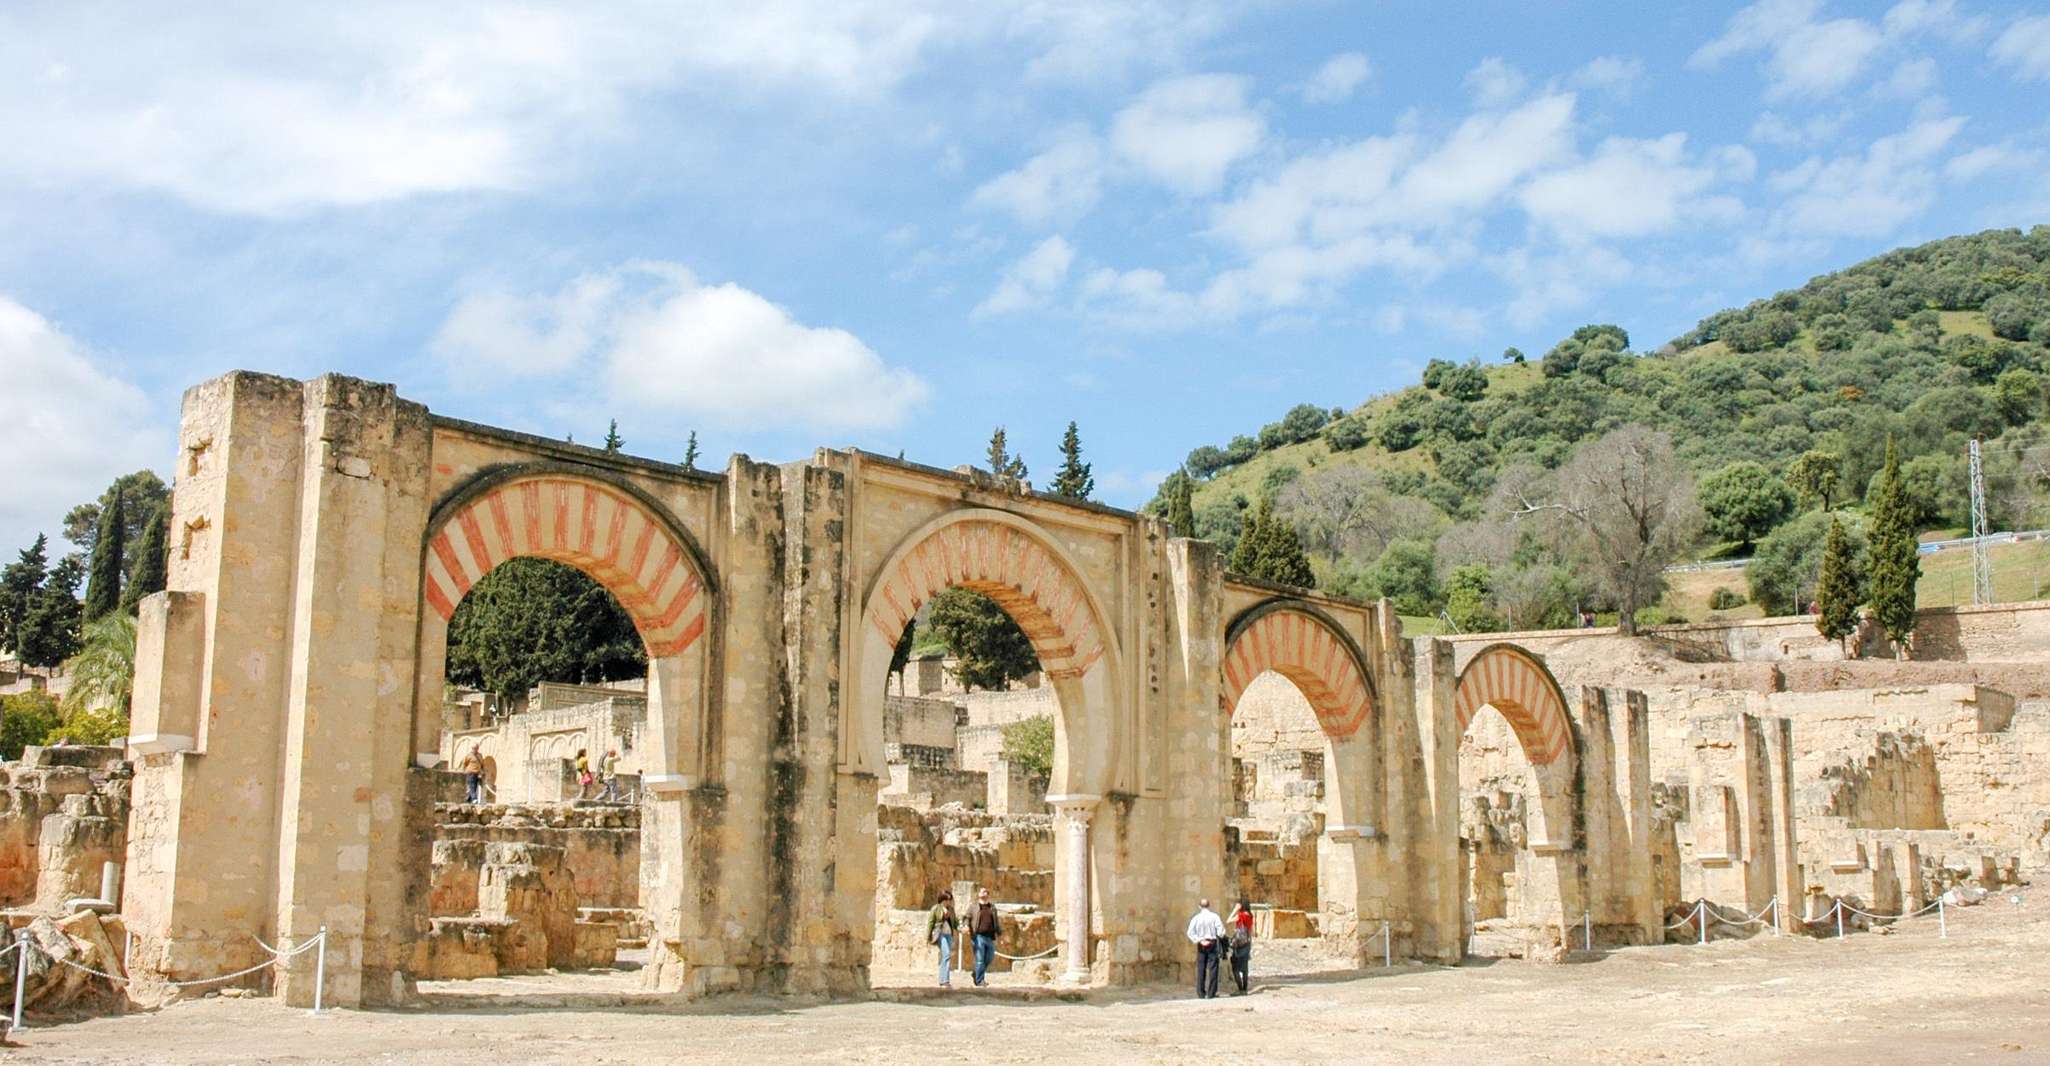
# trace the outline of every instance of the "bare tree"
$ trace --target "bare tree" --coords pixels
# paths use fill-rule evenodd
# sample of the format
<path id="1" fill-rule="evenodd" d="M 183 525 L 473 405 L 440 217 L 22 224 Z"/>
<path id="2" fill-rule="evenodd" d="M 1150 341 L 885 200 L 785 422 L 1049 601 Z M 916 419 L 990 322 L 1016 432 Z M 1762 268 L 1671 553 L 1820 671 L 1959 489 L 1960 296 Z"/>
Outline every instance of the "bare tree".
<path id="1" fill-rule="evenodd" d="M 1695 541 L 1703 522 L 1691 478 L 1675 457 L 1670 436 L 1641 425 L 1626 425 L 1582 446 L 1552 475 L 1508 487 L 1516 518 L 1553 518 L 1590 577 L 1619 607 L 1619 632 L 1634 636 L 1636 609 L 1660 596 L 1664 587 L 1663 567 Z"/>
<path id="2" fill-rule="evenodd" d="M 1306 549 L 1333 557 L 1351 556 L 1371 562 L 1396 540 L 1428 537 L 1448 521 L 1438 507 L 1421 498 L 1391 493 L 1378 474 L 1357 466 L 1327 465 L 1289 483 L 1276 497 L 1276 511 L 1290 519 L 1302 535 Z"/>

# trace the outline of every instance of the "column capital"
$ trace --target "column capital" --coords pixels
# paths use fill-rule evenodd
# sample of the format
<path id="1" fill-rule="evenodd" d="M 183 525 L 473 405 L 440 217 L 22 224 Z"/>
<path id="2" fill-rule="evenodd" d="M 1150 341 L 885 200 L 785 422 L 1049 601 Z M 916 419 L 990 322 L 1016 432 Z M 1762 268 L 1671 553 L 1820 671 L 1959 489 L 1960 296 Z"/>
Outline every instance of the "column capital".
<path id="1" fill-rule="evenodd" d="M 1052 794 L 1045 797 L 1046 802 L 1054 807 L 1061 813 L 1071 818 L 1087 819 L 1103 798 L 1100 794 L 1066 793 L 1068 794 Z"/>

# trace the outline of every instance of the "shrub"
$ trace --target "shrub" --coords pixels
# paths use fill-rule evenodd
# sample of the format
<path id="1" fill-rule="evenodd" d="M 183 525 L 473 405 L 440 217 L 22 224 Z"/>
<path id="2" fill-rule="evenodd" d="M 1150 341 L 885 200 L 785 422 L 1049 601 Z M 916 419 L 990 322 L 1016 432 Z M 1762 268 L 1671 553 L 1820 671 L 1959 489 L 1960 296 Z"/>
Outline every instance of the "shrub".
<path id="1" fill-rule="evenodd" d="M 1051 775 L 1054 749 L 1054 722 L 1050 715 L 1038 715 L 1011 723 L 1003 727 L 1002 752 L 1007 760 L 1025 767 L 1042 776 Z"/>
<path id="2" fill-rule="evenodd" d="M 1746 597 L 1729 588 L 1719 587 L 1712 591 L 1708 603 L 1711 610 L 1729 610 L 1744 606 L 1749 601 Z"/>

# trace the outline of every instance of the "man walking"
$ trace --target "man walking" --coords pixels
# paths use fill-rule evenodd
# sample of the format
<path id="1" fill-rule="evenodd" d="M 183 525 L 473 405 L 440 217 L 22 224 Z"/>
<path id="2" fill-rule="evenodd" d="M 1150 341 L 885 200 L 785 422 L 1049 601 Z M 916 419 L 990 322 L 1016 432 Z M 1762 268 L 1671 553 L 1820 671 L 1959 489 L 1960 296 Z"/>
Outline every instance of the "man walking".
<path id="1" fill-rule="evenodd" d="M 981 888 L 978 892 L 977 902 L 969 918 L 969 928 L 972 939 L 974 961 L 973 982 L 976 987 L 985 986 L 985 976 L 993 958 L 995 945 L 1000 929 L 997 912 L 992 902 L 988 888 Z"/>
<path id="2" fill-rule="evenodd" d="M 1187 938 L 1198 947 L 1197 990 L 1199 998 L 1216 998 L 1219 984 L 1219 956 L 1225 931 L 1221 920 L 1210 907 L 1208 899 L 1202 899 L 1187 928 Z"/>
<path id="3" fill-rule="evenodd" d="M 617 767 L 619 760 L 618 752 L 614 749 L 607 752 L 600 762 L 600 780 L 603 786 L 597 800 L 608 802 L 617 802 L 620 798 L 617 791 Z"/>

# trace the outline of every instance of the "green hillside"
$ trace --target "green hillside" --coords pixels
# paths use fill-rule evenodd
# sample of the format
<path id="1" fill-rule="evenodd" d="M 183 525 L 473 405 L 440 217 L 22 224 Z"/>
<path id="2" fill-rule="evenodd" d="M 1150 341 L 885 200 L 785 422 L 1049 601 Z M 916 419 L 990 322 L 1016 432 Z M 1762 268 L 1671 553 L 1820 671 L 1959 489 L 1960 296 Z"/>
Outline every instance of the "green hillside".
<path id="1" fill-rule="evenodd" d="M 1435 616 L 1446 607 L 1446 585 L 1460 564 L 1484 566 L 1492 611 L 1522 624 L 1569 624 L 1580 610 L 1609 607 L 1575 578 L 1575 560 L 1527 530 L 1502 533 L 1503 490 L 1559 467 L 1588 442 L 1629 423 L 1664 432 L 1684 470 L 1721 493 L 1702 494 L 1728 538 L 1705 532 L 1689 554 L 1706 557 L 1762 551 L 1774 528 L 1821 504 L 1784 484 L 1790 466 L 1811 452 L 1833 456 L 1838 479 L 1831 503 L 1859 505 L 1892 437 L 1927 527 L 1966 527 L 1965 455 L 1971 436 L 1984 440 L 1995 529 L 2039 524 L 2038 446 L 2046 437 L 2045 382 L 2050 373 L 2050 226 L 2029 231 L 1995 230 L 1898 250 L 1748 305 L 1712 314 L 1690 332 L 1653 350 L 1640 350 L 1618 326 L 1583 326 L 1540 357 L 1511 352 L 1486 361 L 1433 360 L 1418 384 L 1344 409 L 1305 402 L 1256 432 L 1190 452 L 1197 533 L 1230 546 L 1245 510 L 1269 494 L 1302 534 L 1323 587 L 1349 595 L 1395 597 L 1404 613 Z M 1805 593 L 1791 586 L 1766 598 L 1793 602 Z"/>

